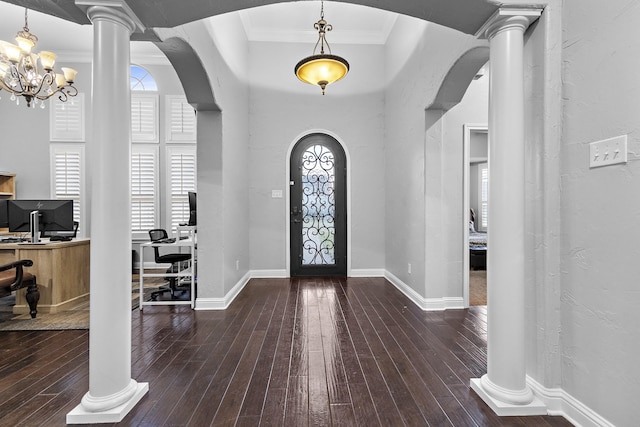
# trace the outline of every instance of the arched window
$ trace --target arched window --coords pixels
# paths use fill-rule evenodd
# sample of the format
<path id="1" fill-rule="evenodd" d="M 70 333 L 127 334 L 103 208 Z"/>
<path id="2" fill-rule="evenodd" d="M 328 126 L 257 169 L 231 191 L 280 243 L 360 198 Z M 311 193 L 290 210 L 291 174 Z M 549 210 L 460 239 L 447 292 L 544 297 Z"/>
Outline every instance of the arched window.
<path id="1" fill-rule="evenodd" d="M 130 86 L 131 90 L 140 91 L 156 91 L 158 90 L 156 82 L 152 75 L 148 71 L 142 67 L 135 65 L 130 65 Z"/>

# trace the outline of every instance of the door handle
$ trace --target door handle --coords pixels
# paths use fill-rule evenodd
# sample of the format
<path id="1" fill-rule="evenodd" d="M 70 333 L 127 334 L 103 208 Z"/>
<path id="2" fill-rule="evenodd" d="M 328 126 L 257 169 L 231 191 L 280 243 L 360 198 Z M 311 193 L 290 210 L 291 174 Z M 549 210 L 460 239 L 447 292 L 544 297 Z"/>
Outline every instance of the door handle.
<path id="1" fill-rule="evenodd" d="M 298 217 L 302 213 L 297 206 L 293 206 L 292 208 L 291 215 L 291 222 L 294 223 L 300 223 L 301 221 L 302 220 Z"/>

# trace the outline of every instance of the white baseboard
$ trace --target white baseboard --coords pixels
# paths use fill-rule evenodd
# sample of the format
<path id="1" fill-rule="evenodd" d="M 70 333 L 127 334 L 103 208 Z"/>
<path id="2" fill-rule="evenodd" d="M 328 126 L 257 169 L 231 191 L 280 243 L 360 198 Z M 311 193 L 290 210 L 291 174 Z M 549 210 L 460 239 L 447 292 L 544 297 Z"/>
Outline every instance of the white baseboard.
<path id="1" fill-rule="evenodd" d="M 383 269 L 352 269 L 350 273 L 349 277 L 385 277 L 385 270 Z"/>
<path id="2" fill-rule="evenodd" d="M 384 277 L 388 280 L 419 307 L 425 311 L 440 311 L 448 309 L 459 309 L 464 308 L 464 302 L 463 297 L 424 298 L 394 275 L 388 271 L 381 269 L 359 269 L 351 271 L 350 277 Z M 222 310 L 227 308 L 251 278 L 287 278 L 286 270 L 278 269 L 272 270 L 251 270 L 222 298 L 197 298 L 195 310 Z"/>
<path id="3" fill-rule="evenodd" d="M 384 277 L 388 280 L 399 290 L 415 303 L 420 308 L 425 311 L 440 311 L 448 309 L 460 309 L 465 308 L 464 303 L 464 299 L 460 297 L 425 298 L 420 295 L 414 290 L 397 277 L 390 272 L 385 270 Z"/>
<path id="4" fill-rule="evenodd" d="M 531 388 L 536 396 L 547 406 L 548 414 L 562 416 L 576 426 L 585 427 L 615 427 L 614 425 L 562 389 L 558 388 L 547 388 L 528 376 L 526 378 L 527 383 Z"/>
<path id="5" fill-rule="evenodd" d="M 275 269 L 271 270 L 254 270 L 250 271 L 251 278 L 284 278 L 288 277 L 287 274 L 286 269 Z"/>
<path id="6" fill-rule="evenodd" d="M 250 272 L 247 272 L 227 294 L 221 298 L 196 298 L 194 310 L 225 310 L 233 301 L 250 280 L 251 276 Z"/>

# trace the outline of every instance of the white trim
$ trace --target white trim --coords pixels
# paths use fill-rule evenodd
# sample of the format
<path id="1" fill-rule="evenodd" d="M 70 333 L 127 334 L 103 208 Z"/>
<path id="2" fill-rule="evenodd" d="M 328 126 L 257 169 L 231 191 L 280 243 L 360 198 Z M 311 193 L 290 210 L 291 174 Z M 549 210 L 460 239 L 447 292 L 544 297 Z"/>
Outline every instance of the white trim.
<path id="1" fill-rule="evenodd" d="M 441 311 L 449 309 L 461 309 L 465 308 L 464 302 L 463 298 L 455 297 L 429 298 L 425 298 L 420 295 L 413 289 L 397 277 L 390 272 L 385 270 L 385 278 L 401 292 L 406 296 L 423 311 Z"/>
<path id="2" fill-rule="evenodd" d="M 479 397 L 499 416 L 528 416 L 547 415 L 547 407 L 537 396 L 533 395 L 531 402 L 524 404 L 507 403 L 496 398 L 485 389 L 483 382 L 487 379 L 486 374 L 481 378 L 472 378 L 470 381 L 470 386 Z M 505 394 L 509 395 L 513 395 L 509 389 Z M 499 392 L 506 389 L 498 388 Z"/>
<path id="3" fill-rule="evenodd" d="M 90 411 L 85 408 L 82 403 L 78 405 L 66 415 L 66 424 L 83 424 L 106 423 L 114 423 L 122 421 L 124 418 L 149 391 L 148 382 L 138 383 L 131 379 L 133 393 L 130 398 L 120 405 L 110 409 L 102 411 Z"/>
<path id="4" fill-rule="evenodd" d="M 350 275 L 349 273 L 349 277 L 385 277 L 385 270 L 383 269 L 352 269 Z"/>
<path id="5" fill-rule="evenodd" d="M 351 276 L 351 250 L 352 246 L 351 241 L 351 227 L 352 215 L 350 215 L 351 209 L 351 160 L 347 145 L 337 134 L 325 129 L 311 129 L 300 134 L 292 140 L 288 148 L 286 156 L 285 175 L 285 179 L 284 183 L 285 189 L 285 228 L 286 234 L 285 245 L 286 267 L 287 277 L 289 277 L 291 272 L 290 253 L 290 244 L 291 234 L 289 218 L 290 218 L 290 163 L 292 151 L 296 144 L 304 137 L 311 134 L 318 133 L 327 135 L 335 139 L 342 147 L 345 154 L 347 172 L 346 193 L 347 227 L 347 276 Z"/>
<path id="6" fill-rule="evenodd" d="M 424 311 L 441 311 L 449 309 L 464 309 L 463 299 L 458 297 L 424 298 L 390 272 L 384 269 L 359 269 L 353 271 L 353 274 L 348 277 L 383 277 L 386 279 L 406 296 L 415 304 Z M 240 292 L 252 278 L 289 278 L 290 276 L 285 269 L 274 269 L 272 270 L 251 270 L 245 274 L 235 286 L 223 298 L 197 298 L 195 310 L 224 310 L 231 304 Z M 157 264 L 150 262 L 145 262 L 145 269 L 151 268 Z"/>
<path id="7" fill-rule="evenodd" d="M 274 269 L 272 270 L 251 270 L 249 273 L 252 278 L 286 278 L 288 277 L 286 269 Z"/>
<path id="8" fill-rule="evenodd" d="M 251 276 L 248 271 L 227 294 L 222 298 L 196 298 L 194 310 L 226 310 L 250 280 Z"/>
<path id="9" fill-rule="evenodd" d="M 546 388 L 528 375 L 525 380 L 537 397 L 547 406 L 548 414 L 562 416 L 576 426 L 591 427 L 614 427 L 614 425 L 572 396 L 561 388 Z"/>
<path id="10" fill-rule="evenodd" d="M 463 222 L 463 268 L 462 272 L 463 282 L 463 308 L 469 307 L 469 274 L 470 266 L 469 243 L 469 218 L 470 205 L 469 201 L 470 195 L 470 145 L 472 132 L 488 132 L 488 124 L 463 124 L 463 216 L 462 214 Z"/>

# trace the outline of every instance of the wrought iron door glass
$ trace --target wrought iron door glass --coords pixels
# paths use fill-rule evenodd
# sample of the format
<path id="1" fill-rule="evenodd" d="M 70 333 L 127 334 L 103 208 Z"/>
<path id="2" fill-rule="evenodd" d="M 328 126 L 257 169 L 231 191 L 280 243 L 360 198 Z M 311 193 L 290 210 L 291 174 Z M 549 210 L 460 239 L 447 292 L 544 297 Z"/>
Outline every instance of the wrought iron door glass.
<path id="1" fill-rule="evenodd" d="M 322 145 L 312 145 L 306 149 L 302 156 L 301 168 L 302 174 L 302 231 L 303 265 L 335 265 L 335 165 L 333 153 L 326 147 Z"/>

